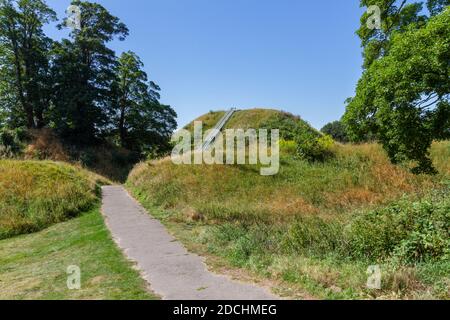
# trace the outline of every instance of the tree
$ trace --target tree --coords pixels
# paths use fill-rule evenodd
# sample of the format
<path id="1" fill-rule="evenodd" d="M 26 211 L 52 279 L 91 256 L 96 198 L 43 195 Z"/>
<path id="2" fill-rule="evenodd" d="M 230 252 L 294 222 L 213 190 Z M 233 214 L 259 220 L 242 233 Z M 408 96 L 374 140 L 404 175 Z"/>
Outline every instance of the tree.
<path id="1" fill-rule="evenodd" d="M 71 30 L 71 41 L 66 39 L 56 45 L 54 49 L 53 77 L 55 82 L 54 95 L 54 101 L 55 109 L 53 113 L 54 117 L 53 125 L 63 137 L 67 138 L 76 143 L 83 144 L 91 144 L 106 131 L 108 125 L 107 112 L 112 96 L 111 88 L 115 78 L 114 72 L 117 62 L 114 51 L 107 47 L 107 43 L 117 37 L 123 41 L 128 34 L 128 29 L 118 18 L 112 15 L 102 6 L 96 3 L 76 0 L 71 3 L 81 9 L 81 30 Z M 63 28 L 65 23 L 58 27 Z"/>
<path id="2" fill-rule="evenodd" d="M 132 130 L 128 131 L 133 140 L 135 145 L 134 149 L 141 152 L 144 155 L 158 155 L 167 153 L 171 148 L 170 140 L 173 133 L 177 126 L 177 115 L 173 108 L 167 105 L 161 104 L 158 102 L 153 102 L 147 101 L 144 105 L 144 110 L 140 112 L 136 109 L 131 112 L 129 125 Z"/>
<path id="3" fill-rule="evenodd" d="M 364 50 L 364 64 L 363 66 L 366 70 L 376 60 L 388 54 L 391 46 L 390 40 L 393 33 L 403 32 L 413 24 L 419 27 L 423 26 L 426 22 L 428 18 L 423 12 L 423 2 L 412 2 L 405 0 L 360 0 L 361 7 L 377 6 L 380 9 L 381 29 L 370 28 L 367 22 L 372 18 L 373 12 L 366 11 L 361 18 L 361 26 L 357 33 L 361 39 Z M 444 8 L 450 4 L 450 0 L 427 0 L 426 5 L 432 16 L 433 15 L 439 14 Z"/>
<path id="4" fill-rule="evenodd" d="M 56 20 L 56 14 L 41 0 L 0 0 L 0 71 L 2 75 L 0 87 L 2 91 L 3 102 L 10 108 L 11 120 L 17 125 L 25 125 L 29 128 L 45 126 L 44 113 L 49 105 L 49 92 L 51 84 L 49 77 L 49 59 L 48 54 L 52 41 L 43 33 L 43 26 L 51 21 Z"/>
<path id="5" fill-rule="evenodd" d="M 158 101 L 160 97 L 159 93 L 160 89 L 154 82 L 148 80 L 147 74 L 143 69 L 144 65 L 138 56 L 132 52 L 124 52 L 118 60 L 118 64 L 115 70 L 116 76 L 116 80 L 113 85 L 113 89 L 115 97 L 112 110 L 112 115 L 120 140 L 122 147 L 141 152 L 147 152 L 167 149 L 171 134 L 176 128 L 176 114 L 170 106 L 161 105 Z"/>
<path id="6" fill-rule="evenodd" d="M 413 171 L 417 173 L 435 173 L 429 154 L 429 149 L 433 140 L 448 137 L 449 132 L 450 106 L 449 100 L 450 90 L 450 7 L 446 10 L 430 18 L 424 26 L 419 28 L 414 23 L 400 32 L 393 33 L 390 39 L 389 53 L 373 62 L 363 75 L 358 84 L 356 96 L 349 101 L 344 120 L 354 139 L 361 138 L 366 132 L 374 132 L 383 145 L 392 161 L 396 163 L 404 161 L 415 161 L 417 165 Z"/>
<path id="7" fill-rule="evenodd" d="M 321 132 L 330 136 L 335 140 L 344 143 L 349 142 L 349 139 L 347 135 L 345 125 L 340 121 L 335 121 L 325 125 L 321 130 Z"/>

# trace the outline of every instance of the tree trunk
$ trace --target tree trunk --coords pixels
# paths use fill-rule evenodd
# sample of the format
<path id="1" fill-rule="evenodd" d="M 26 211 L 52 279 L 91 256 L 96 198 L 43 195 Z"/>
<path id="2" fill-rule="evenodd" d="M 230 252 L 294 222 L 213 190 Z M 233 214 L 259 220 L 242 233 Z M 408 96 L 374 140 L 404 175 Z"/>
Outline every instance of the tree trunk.
<path id="1" fill-rule="evenodd" d="M 43 111 L 42 109 L 38 109 L 36 112 L 36 114 L 37 124 L 36 124 L 38 129 L 40 129 L 44 127 L 45 126 L 45 122 L 43 116 Z"/>
<path id="2" fill-rule="evenodd" d="M 127 134 L 125 126 L 125 108 L 126 107 L 122 106 L 120 112 L 119 127 L 119 131 L 121 143 L 121 145 L 124 149 L 125 148 L 127 147 L 126 140 L 126 136 Z"/>

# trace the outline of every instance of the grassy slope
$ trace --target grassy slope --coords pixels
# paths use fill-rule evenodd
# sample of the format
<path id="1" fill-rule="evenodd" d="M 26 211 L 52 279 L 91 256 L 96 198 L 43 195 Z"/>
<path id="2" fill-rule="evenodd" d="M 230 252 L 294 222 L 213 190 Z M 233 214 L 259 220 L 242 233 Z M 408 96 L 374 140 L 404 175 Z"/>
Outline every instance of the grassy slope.
<path id="1" fill-rule="evenodd" d="M 287 112 L 271 109 L 256 109 L 240 110 L 234 113 L 233 115 L 227 123 L 224 129 L 258 129 L 262 128 L 266 129 L 273 128 L 279 128 L 281 137 L 285 137 L 286 133 L 291 133 L 293 123 L 297 123 L 304 130 L 309 130 L 317 133 L 317 130 L 310 126 L 310 124 L 299 117 Z"/>
<path id="2" fill-rule="evenodd" d="M 20 234 L 38 231 L 48 226 L 71 218 L 91 208 L 98 202 L 99 188 L 99 183 L 106 183 L 107 181 L 89 172 L 63 163 L 31 161 L 0 160 L 0 239 Z"/>
<path id="3" fill-rule="evenodd" d="M 202 116 L 195 120 L 196 121 L 201 121 L 203 124 L 203 130 L 208 130 L 214 127 L 220 120 L 225 114 L 225 112 L 223 111 L 220 111 L 216 112 L 211 112 Z M 194 125 L 194 121 L 193 123 L 188 124 L 185 128 L 190 131 L 193 132 Z"/>
<path id="4" fill-rule="evenodd" d="M 259 170 L 253 166 L 177 166 L 172 164 L 169 159 L 154 163 L 145 163 L 136 167 L 129 177 L 129 184 L 151 190 L 152 201 L 167 208 L 188 207 L 201 213 L 211 219 L 225 220 L 261 218 L 282 220 L 292 215 L 318 215 L 335 218 L 337 213 L 344 213 L 359 208 L 385 203 L 406 194 L 420 194 L 433 186 L 433 179 L 423 176 L 416 176 L 399 167 L 391 165 L 378 145 L 363 145 L 359 146 L 340 146 L 337 151 L 337 158 L 324 163 L 311 164 L 287 155 L 282 156 L 280 173 L 272 177 L 259 176 Z"/>
<path id="5" fill-rule="evenodd" d="M 0 299 L 151 299 L 156 298 L 147 292 L 144 282 L 115 245 L 97 208 L 89 212 L 67 222 L 61 223 L 34 234 L 20 236 L 0 241 Z M 67 278 L 66 269 L 73 264 L 81 268 L 81 290 L 68 290 L 66 284 Z"/>
<path id="6" fill-rule="evenodd" d="M 67 164 L 48 161 L 24 161 L 0 160 L 0 299 L 143 299 L 154 298 L 147 292 L 144 282 L 122 255 L 113 242 L 98 210 L 100 198 L 100 185 L 109 183 L 105 179 L 90 172 Z M 68 291 L 66 284 L 66 268 L 71 265 L 78 265 L 82 270 L 82 290 Z M 18 235 L 36 232 L 28 235 Z"/>
<path id="7" fill-rule="evenodd" d="M 251 128 L 256 129 L 262 126 L 268 121 L 274 117 L 280 114 L 280 111 L 269 109 L 251 109 L 249 110 L 241 110 L 234 113 L 232 117 L 226 125 L 226 129 L 247 129 Z"/>
<path id="8" fill-rule="evenodd" d="M 256 167 L 248 166 L 175 166 L 168 160 L 142 164 L 136 167 L 130 175 L 127 185 L 146 207 L 153 210 L 190 249 L 209 256 L 217 267 L 243 267 L 259 278 L 276 281 L 285 293 L 295 296 L 305 290 L 320 298 L 413 297 L 448 297 L 449 270 L 448 261 L 414 266 L 394 266 L 382 260 L 352 259 L 343 256 L 330 244 L 337 239 L 327 240 L 335 236 L 333 226 L 349 223 L 357 210 L 366 210 L 386 205 L 406 195 L 412 200 L 419 199 L 435 188 L 442 188 L 442 181 L 450 181 L 450 142 L 436 143 L 432 150 L 434 162 L 442 174 L 438 177 L 414 176 L 406 170 L 391 164 L 378 145 L 337 146 L 337 158 L 322 164 L 312 164 L 296 159 L 288 154 L 283 154 L 280 174 L 273 177 L 261 177 Z M 365 290 L 366 272 L 368 266 L 374 264 L 384 264 L 384 290 L 375 292 Z M 297 218 L 314 218 L 319 216 L 326 225 L 311 223 L 299 231 L 290 227 Z M 300 234 L 303 246 L 289 250 L 290 239 L 286 235 L 290 231 Z M 317 241 L 319 254 L 311 249 Z"/>

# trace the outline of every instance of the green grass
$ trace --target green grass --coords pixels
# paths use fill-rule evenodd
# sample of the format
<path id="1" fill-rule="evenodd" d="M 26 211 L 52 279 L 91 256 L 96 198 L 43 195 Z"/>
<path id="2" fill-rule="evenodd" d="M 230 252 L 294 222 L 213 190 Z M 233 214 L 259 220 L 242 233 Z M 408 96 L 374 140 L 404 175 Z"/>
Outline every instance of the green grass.
<path id="1" fill-rule="evenodd" d="M 26 161 L 0 160 L 0 239 L 22 234 L 38 231 L 53 224 L 75 217 L 80 213 L 88 210 L 97 204 L 99 200 L 100 184 L 106 184 L 106 180 L 87 171 L 67 164 L 47 161 Z"/>
<path id="2" fill-rule="evenodd" d="M 433 298 L 448 299 L 449 278 L 448 241 L 450 162 L 450 141 L 433 144 L 432 152 L 434 161 L 441 174 L 434 176 L 415 176 L 405 167 L 391 165 L 381 147 L 375 144 L 335 146 L 335 157 L 322 163 L 308 163 L 283 150 L 279 175 L 271 177 L 261 177 L 257 166 L 175 166 L 168 159 L 140 164 L 130 174 L 127 185 L 131 192 L 192 250 L 207 256 L 222 268 L 241 269 L 260 279 L 274 281 L 274 287 L 290 296 L 301 297 L 304 291 L 315 297 L 329 299 L 384 298 L 388 299 L 407 298 Z M 375 291 L 366 289 L 367 269 L 371 265 L 381 265 L 383 273 L 383 290 Z M 441 196 L 429 195 L 442 192 Z"/>
<path id="3" fill-rule="evenodd" d="M 123 256 L 112 240 L 101 215 L 97 208 L 93 210 L 67 222 L 57 224 L 43 231 L 28 235 L 24 235 L 0 241 L 0 299 L 97 299 L 155 299 L 156 297 L 148 292 L 144 281 Z M 69 290 L 66 285 L 67 277 L 67 267 L 73 265 L 79 266 L 81 270 L 81 290 Z"/>
<path id="4" fill-rule="evenodd" d="M 203 130 L 205 131 L 213 128 L 220 120 L 225 114 L 225 111 L 216 111 L 214 112 L 212 111 L 202 116 L 195 120 L 184 128 L 192 132 L 193 132 L 194 128 L 194 122 L 197 121 L 201 121 L 203 124 Z"/>
<path id="5" fill-rule="evenodd" d="M 234 113 L 226 125 L 226 129 L 250 129 L 248 128 L 258 129 L 264 126 L 266 123 L 283 114 L 283 113 L 277 110 L 267 109 L 252 109 L 248 110 L 240 110 Z M 293 114 L 288 116 L 294 118 Z"/>

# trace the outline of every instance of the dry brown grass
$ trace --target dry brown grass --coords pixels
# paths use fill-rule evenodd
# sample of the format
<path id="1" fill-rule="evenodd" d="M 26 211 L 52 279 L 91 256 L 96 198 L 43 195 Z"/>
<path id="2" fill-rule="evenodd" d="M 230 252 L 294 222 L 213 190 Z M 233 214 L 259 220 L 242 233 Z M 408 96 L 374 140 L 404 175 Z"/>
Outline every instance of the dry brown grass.
<path id="1" fill-rule="evenodd" d="M 32 142 L 28 145 L 25 151 L 25 160 L 48 160 L 68 162 L 70 158 L 62 144 L 60 140 L 55 135 L 52 130 L 48 129 L 41 129 L 39 130 L 30 130 L 29 132 L 32 138 Z"/>
<path id="2" fill-rule="evenodd" d="M 270 211 L 277 215 L 293 216 L 300 213 L 303 215 L 315 215 L 319 214 L 320 210 L 319 209 L 297 194 L 294 194 L 292 190 L 282 190 L 276 191 L 273 195 L 269 195 L 261 205 L 265 207 Z"/>
<path id="3" fill-rule="evenodd" d="M 101 144 L 97 146 L 83 147 L 84 148 L 66 145 L 61 141 L 51 129 L 35 129 L 28 132 L 31 138 L 29 143 L 26 147 L 23 158 L 26 160 L 48 160 L 60 162 L 66 162 L 79 167 L 84 167 L 97 174 L 106 177 L 110 180 L 118 182 L 124 182 L 135 163 L 135 156 L 129 151 L 123 148 L 107 144 Z"/>

